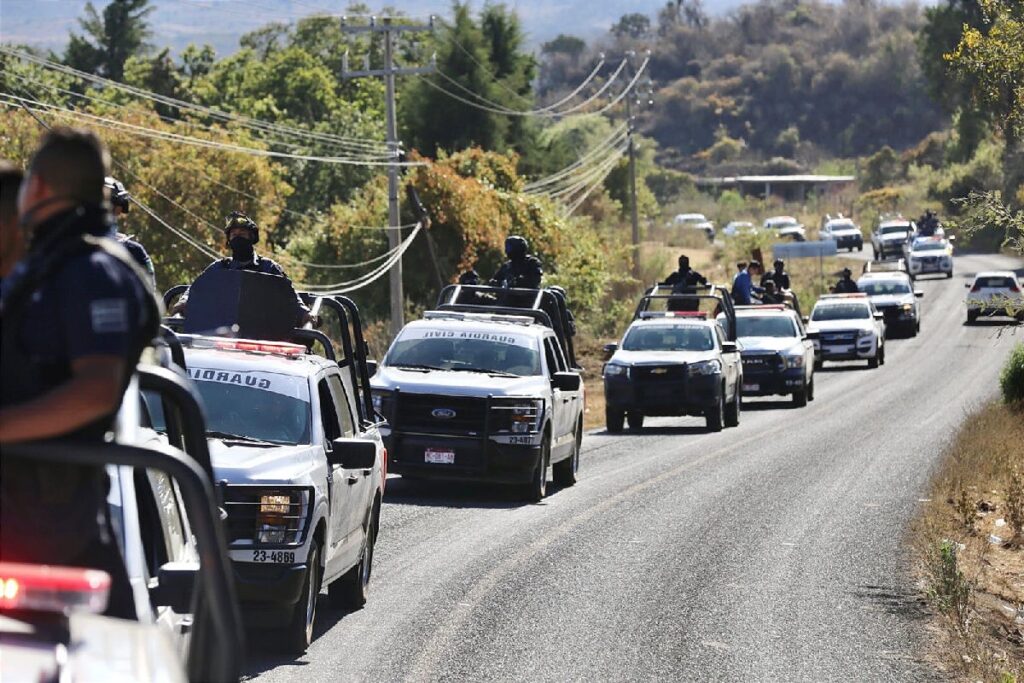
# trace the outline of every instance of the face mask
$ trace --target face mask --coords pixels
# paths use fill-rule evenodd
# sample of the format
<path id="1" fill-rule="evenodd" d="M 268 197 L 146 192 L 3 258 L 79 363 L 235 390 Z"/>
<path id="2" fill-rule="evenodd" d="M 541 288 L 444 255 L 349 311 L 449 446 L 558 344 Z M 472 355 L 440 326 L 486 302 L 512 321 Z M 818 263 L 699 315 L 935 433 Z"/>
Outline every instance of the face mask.
<path id="1" fill-rule="evenodd" d="M 254 250 L 252 241 L 243 236 L 238 235 L 232 238 L 229 243 L 234 259 L 240 261 L 249 261 L 253 259 Z"/>

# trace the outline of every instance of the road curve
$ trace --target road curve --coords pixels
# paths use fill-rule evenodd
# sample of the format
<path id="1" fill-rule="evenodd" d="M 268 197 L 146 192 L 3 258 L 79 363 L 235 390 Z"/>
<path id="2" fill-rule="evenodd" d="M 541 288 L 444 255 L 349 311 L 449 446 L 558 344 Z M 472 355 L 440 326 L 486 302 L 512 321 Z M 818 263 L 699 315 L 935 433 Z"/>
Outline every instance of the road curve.
<path id="1" fill-rule="evenodd" d="M 409 680 L 934 680 L 941 676 L 918 658 L 924 631 L 907 560 L 905 530 L 942 449 L 968 410 L 995 394 L 999 369 L 1014 341 L 1024 339 L 1024 328 L 999 325 L 964 326 L 964 278 L 980 269 L 1022 267 L 1020 261 L 997 256 L 957 256 L 954 280 L 918 280 L 925 293 L 921 335 L 890 343 L 885 367 L 869 371 L 860 363 L 828 367 L 816 377 L 816 400 L 802 410 L 769 399 L 745 402 L 740 427 L 709 435 L 697 418 L 652 420 L 642 435 L 588 434 L 584 441 L 579 484 L 554 492 L 541 504 L 524 506 L 502 489 L 389 481 L 370 600 L 365 609 L 349 614 L 333 612 L 322 602 L 317 640 L 300 660 L 268 654 L 267 639 L 256 639 L 249 652 L 248 676 L 262 681 Z"/>

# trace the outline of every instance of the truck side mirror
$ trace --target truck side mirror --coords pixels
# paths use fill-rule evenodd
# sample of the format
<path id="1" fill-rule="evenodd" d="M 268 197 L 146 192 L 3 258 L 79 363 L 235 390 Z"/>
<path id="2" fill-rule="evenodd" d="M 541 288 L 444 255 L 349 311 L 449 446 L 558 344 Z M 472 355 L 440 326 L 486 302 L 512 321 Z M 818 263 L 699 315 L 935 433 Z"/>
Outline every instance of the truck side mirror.
<path id="1" fill-rule="evenodd" d="M 806 331 L 805 338 L 811 340 L 815 340 L 820 339 L 820 332 L 816 330 L 814 331 Z"/>
<path id="2" fill-rule="evenodd" d="M 372 377 L 376 375 L 379 366 L 378 361 L 371 359 L 367 359 L 366 362 L 367 372 L 369 377 Z"/>
<path id="3" fill-rule="evenodd" d="M 154 605 L 168 607 L 176 613 L 183 614 L 191 612 L 192 606 L 192 597 L 198 578 L 200 569 L 198 564 L 190 562 L 169 562 L 164 564 L 159 568 L 155 586 L 149 589 L 150 596 Z"/>
<path id="4" fill-rule="evenodd" d="M 917 298 L 923 298 L 924 294 L 923 290 L 914 290 L 914 296 Z"/>
<path id="5" fill-rule="evenodd" d="M 739 351 L 737 343 L 732 341 L 726 341 L 722 343 L 722 353 L 735 353 Z"/>
<path id="6" fill-rule="evenodd" d="M 340 437 L 332 441 L 332 450 L 327 453 L 328 464 L 339 465 L 344 469 L 370 469 L 375 465 L 377 454 L 376 444 L 372 441 L 361 439 Z"/>
<path id="7" fill-rule="evenodd" d="M 614 354 L 618 349 L 618 343 L 611 343 L 604 345 L 603 350 L 605 354 L 605 360 L 609 360 Z"/>
<path id="8" fill-rule="evenodd" d="M 563 391 L 570 392 L 579 391 L 581 384 L 581 379 L 580 375 L 574 372 L 555 372 L 552 377 L 552 384 L 554 388 Z"/>

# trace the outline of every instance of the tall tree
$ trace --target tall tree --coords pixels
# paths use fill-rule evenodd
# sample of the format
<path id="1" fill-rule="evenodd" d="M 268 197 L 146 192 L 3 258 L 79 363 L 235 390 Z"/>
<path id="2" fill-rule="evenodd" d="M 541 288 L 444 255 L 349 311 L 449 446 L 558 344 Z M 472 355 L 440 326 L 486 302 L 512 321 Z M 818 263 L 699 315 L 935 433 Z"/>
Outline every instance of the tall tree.
<path id="1" fill-rule="evenodd" d="M 85 16 L 78 20 L 85 35 L 72 33 L 64 58 L 66 64 L 81 70 L 100 74 L 115 81 L 122 81 L 124 77 L 124 65 L 129 58 L 143 53 L 148 47 L 146 41 L 150 35 L 147 17 L 155 8 L 149 5 L 149 0 L 112 0 L 103 10 L 101 15 L 90 1 L 85 5 Z"/>

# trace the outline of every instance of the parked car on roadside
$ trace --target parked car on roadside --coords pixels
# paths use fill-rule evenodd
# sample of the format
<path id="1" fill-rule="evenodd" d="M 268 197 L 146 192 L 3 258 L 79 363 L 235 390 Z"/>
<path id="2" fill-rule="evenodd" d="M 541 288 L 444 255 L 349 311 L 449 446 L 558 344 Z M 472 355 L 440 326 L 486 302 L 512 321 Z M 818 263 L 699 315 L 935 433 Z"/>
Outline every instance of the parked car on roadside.
<path id="1" fill-rule="evenodd" d="M 860 227 L 854 223 L 851 219 L 840 216 L 826 220 L 820 231 L 820 240 L 834 240 L 838 249 L 846 249 L 851 252 L 855 249 L 863 251 L 863 237 Z"/>
<path id="2" fill-rule="evenodd" d="M 903 218 L 894 218 L 881 221 L 871 236 L 873 250 L 875 261 L 888 258 L 902 257 L 904 244 L 908 242 L 916 231 L 916 227 L 913 222 Z"/>
<path id="3" fill-rule="evenodd" d="M 733 237 L 740 234 L 756 233 L 758 230 L 755 224 L 750 221 L 738 220 L 740 221 L 731 221 L 723 228 L 722 233 L 724 236 Z"/>
<path id="4" fill-rule="evenodd" d="M 781 239 L 787 239 L 791 241 L 806 241 L 806 230 L 804 225 L 791 216 L 776 216 L 765 219 L 763 225 L 763 229 L 771 232 L 777 235 Z"/>
<path id="5" fill-rule="evenodd" d="M 697 230 L 703 232 L 710 242 L 715 238 L 716 232 L 713 222 L 707 219 L 704 214 L 696 213 L 677 214 L 673 219 L 671 225 L 675 227 L 690 230 Z"/>

